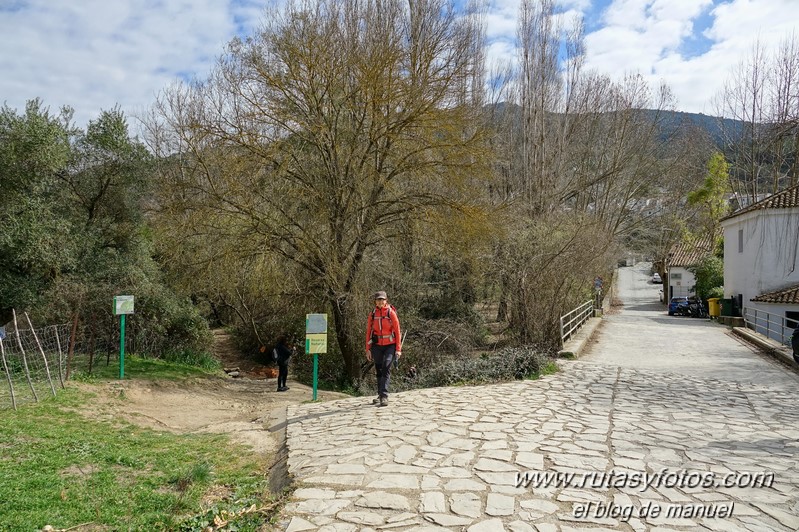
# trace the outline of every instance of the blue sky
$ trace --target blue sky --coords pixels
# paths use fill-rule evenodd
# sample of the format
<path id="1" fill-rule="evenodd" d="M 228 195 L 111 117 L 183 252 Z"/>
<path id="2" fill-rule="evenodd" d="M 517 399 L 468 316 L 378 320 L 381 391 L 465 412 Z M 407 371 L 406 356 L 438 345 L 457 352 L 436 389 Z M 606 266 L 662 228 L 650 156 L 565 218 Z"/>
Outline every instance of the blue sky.
<path id="1" fill-rule="evenodd" d="M 129 116 L 143 113 L 153 102 L 157 93 L 178 78 L 205 77 L 224 46 L 233 36 L 253 32 L 268 0 L 0 0 L 0 101 L 21 111 L 26 101 L 39 96 L 53 111 L 65 104 L 75 108 L 75 122 L 80 125 L 118 104 Z M 679 110 L 716 114 L 712 101 L 735 66 L 746 58 L 757 38 L 769 50 L 774 50 L 782 39 L 799 29 L 799 0 L 560 0 L 557 7 L 567 19 L 574 14 L 582 14 L 586 21 L 587 66 L 616 78 L 630 72 L 641 72 L 655 88 L 663 80 L 676 94 Z M 490 0 L 488 59 L 500 62 L 512 57 L 519 0 Z"/>

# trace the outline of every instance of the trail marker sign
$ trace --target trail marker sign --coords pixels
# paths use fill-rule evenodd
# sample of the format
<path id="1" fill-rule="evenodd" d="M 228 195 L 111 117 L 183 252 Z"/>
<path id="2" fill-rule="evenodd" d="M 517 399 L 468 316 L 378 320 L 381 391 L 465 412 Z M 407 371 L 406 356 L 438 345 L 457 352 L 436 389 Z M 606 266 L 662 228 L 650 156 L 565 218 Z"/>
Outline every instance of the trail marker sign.
<path id="1" fill-rule="evenodd" d="M 124 376 L 125 321 L 126 315 L 134 313 L 134 296 L 130 295 L 120 295 L 113 298 L 114 315 L 120 315 L 120 359 L 119 378 L 123 380 Z"/>
<path id="2" fill-rule="evenodd" d="M 306 337 L 305 350 L 306 354 L 314 354 L 313 367 L 313 400 L 316 401 L 317 397 L 318 375 L 318 353 L 327 353 L 327 331 L 328 325 L 327 318 L 327 314 L 306 314 Z"/>

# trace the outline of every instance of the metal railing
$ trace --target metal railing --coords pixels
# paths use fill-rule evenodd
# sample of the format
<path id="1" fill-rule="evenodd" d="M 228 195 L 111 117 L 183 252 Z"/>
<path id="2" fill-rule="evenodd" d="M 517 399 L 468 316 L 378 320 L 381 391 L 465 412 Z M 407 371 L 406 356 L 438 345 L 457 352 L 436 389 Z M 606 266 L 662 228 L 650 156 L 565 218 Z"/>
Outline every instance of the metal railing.
<path id="1" fill-rule="evenodd" d="M 780 315 L 770 313 L 762 310 L 744 307 L 743 316 L 746 327 L 769 338 L 777 341 L 784 345 L 789 346 L 791 342 L 791 338 L 795 325 L 789 326 L 788 321 L 794 322 Z"/>
<path id="2" fill-rule="evenodd" d="M 576 332 L 583 323 L 593 316 L 594 312 L 594 300 L 589 300 L 560 317 L 560 333 L 562 345 L 574 332 Z"/>

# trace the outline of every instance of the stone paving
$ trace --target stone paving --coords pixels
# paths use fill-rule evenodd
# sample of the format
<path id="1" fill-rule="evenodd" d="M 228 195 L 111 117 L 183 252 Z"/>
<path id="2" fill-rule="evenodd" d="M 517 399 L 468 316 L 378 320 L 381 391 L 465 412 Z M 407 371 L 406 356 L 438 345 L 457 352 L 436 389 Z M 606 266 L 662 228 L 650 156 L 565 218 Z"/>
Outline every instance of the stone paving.
<path id="1" fill-rule="evenodd" d="M 763 362 L 752 362 L 754 371 L 770 378 L 733 379 L 724 371 L 715 379 L 711 364 L 694 376 L 688 371 L 670 371 L 664 366 L 636 368 L 636 363 L 604 359 L 600 353 L 562 364 L 562 371 L 539 380 L 470 387 L 439 388 L 392 394 L 388 408 L 376 408 L 367 397 L 288 407 L 287 418 L 288 469 L 297 487 L 279 525 L 287 531 L 353 532 L 360 531 L 574 532 L 585 530 L 634 530 L 799 531 L 799 387 L 791 371 Z M 536 484 L 535 472 L 558 473 L 557 482 Z M 760 355 L 735 351 L 736 361 Z M 602 347 L 614 341 L 613 334 L 605 334 Z M 728 480 L 737 481 L 742 487 L 721 485 Z M 727 338 L 722 328 L 716 329 L 720 338 Z"/>
<path id="2" fill-rule="evenodd" d="M 394 394 L 388 408 L 377 408 L 364 398 L 291 407 L 287 437 L 290 444 L 289 470 L 299 487 L 287 509 L 287 530 L 360 531 L 368 530 L 571 531 L 599 527 L 620 530 L 679 530 L 700 527 L 712 530 L 799 530 L 799 414 L 796 391 L 621 369 L 577 362 L 568 364 L 563 372 L 539 380 L 477 387 L 442 388 Z M 728 472 L 774 472 L 772 488 L 669 487 L 680 480 L 661 474 L 661 486 L 641 490 L 631 479 L 642 472 L 657 473 L 664 469 L 674 473 L 681 471 L 714 473 L 720 483 Z M 516 487 L 517 474 L 538 471 L 577 472 L 572 486 Z M 670 506 L 687 516 L 690 511 L 720 512 L 734 503 L 731 518 L 665 516 Z M 588 517 L 575 516 L 575 509 L 592 501 L 612 506 L 615 515 L 591 506 Z M 639 512 L 646 506 L 663 508 L 661 516 L 624 519 L 624 512 Z M 616 481 L 593 478 L 583 481 L 581 475 L 612 471 L 617 473 Z M 630 473 L 625 487 L 622 472 Z"/>

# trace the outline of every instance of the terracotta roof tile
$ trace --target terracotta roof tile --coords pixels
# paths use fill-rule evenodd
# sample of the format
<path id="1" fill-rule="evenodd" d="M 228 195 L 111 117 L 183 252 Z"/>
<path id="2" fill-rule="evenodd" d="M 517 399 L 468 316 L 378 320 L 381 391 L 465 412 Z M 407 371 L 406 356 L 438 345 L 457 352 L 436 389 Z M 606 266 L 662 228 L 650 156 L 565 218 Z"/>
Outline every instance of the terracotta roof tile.
<path id="1" fill-rule="evenodd" d="M 696 265 L 707 255 L 713 251 L 714 238 L 704 237 L 694 241 L 684 241 L 674 245 L 670 250 L 667 265 L 670 267 L 686 267 Z"/>
<path id="2" fill-rule="evenodd" d="M 799 304 L 799 285 L 795 285 L 781 290 L 765 293 L 751 299 L 751 301 L 757 302 L 776 303 Z"/>
<path id="3" fill-rule="evenodd" d="M 722 219 L 729 219 L 745 213 L 758 210 L 773 209 L 782 209 L 799 207 L 799 184 L 781 191 L 740 210 L 739 210 Z"/>

